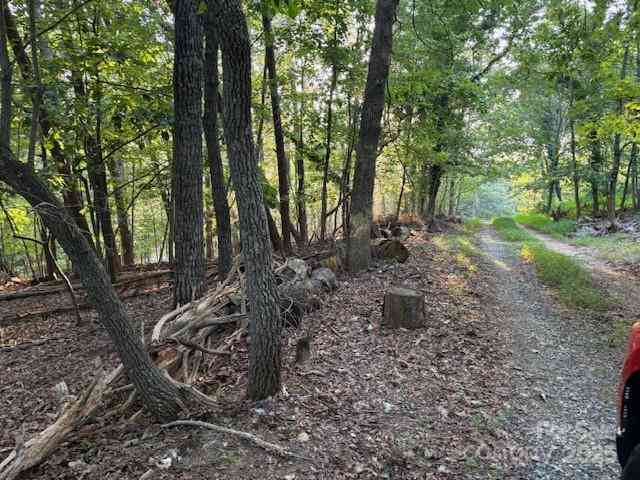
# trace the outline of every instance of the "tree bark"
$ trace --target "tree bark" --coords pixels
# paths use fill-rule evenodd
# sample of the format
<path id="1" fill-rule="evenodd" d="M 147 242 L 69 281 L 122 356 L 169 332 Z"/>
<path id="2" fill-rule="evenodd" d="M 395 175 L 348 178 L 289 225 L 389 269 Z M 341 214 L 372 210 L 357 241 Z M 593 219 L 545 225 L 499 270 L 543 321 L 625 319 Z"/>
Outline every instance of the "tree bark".
<path id="1" fill-rule="evenodd" d="M 393 37 L 393 26 L 398 0 L 377 0 L 375 26 L 363 103 L 358 144 L 356 148 L 356 164 L 352 197 L 349 233 L 347 241 L 347 264 L 350 271 L 355 272 L 368 269 L 371 257 L 370 233 L 373 210 L 373 196 L 378 145 L 381 132 L 381 120 L 384 107 L 386 82 L 387 82 L 391 58 Z"/>
<path id="2" fill-rule="evenodd" d="M 291 240 L 291 223 L 289 193 L 290 187 L 289 162 L 286 155 L 282 123 L 274 42 L 274 37 L 270 17 L 267 11 L 268 7 L 263 5 L 262 21 L 265 40 L 265 61 L 268 72 L 270 93 L 276 150 L 278 174 L 279 198 L 279 207 L 281 219 L 282 243 L 285 254 L 291 254 L 292 249 Z"/>
<path id="3" fill-rule="evenodd" d="M 218 57 L 219 47 L 217 33 L 215 27 L 215 21 L 211 15 L 211 11 L 208 11 L 205 35 L 206 39 L 205 62 L 205 75 L 204 92 L 205 98 L 204 127 L 207 149 L 207 157 L 209 169 L 213 204 L 216 218 L 218 249 L 218 270 L 222 275 L 226 275 L 232 267 L 233 257 L 230 211 L 227 196 L 219 139 L 218 114 L 219 79 L 218 68 Z"/>
<path id="4" fill-rule="evenodd" d="M 246 272 L 251 340 L 249 362 L 248 396 L 252 399 L 262 399 L 277 393 L 280 388 L 281 367 L 280 336 L 282 326 L 279 311 L 275 278 L 272 269 L 272 255 L 269 241 L 262 187 L 258 171 L 255 147 L 252 135 L 251 110 L 251 48 L 246 19 L 239 0 L 210 0 L 209 4 L 220 36 L 220 43 L 223 55 L 223 73 L 225 133 L 232 178 L 236 189 L 240 224 L 242 251 Z"/>
<path id="5" fill-rule="evenodd" d="M 175 53 L 173 82 L 174 92 L 174 135 L 173 158 L 174 177 L 175 261 L 174 307 L 181 306 L 202 295 L 205 284 L 205 265 L 203 232 L 204 220 L 203 203 L 202 114 L 203 54 L 203 31 L 201 19 L 197 13 L 200 1 L 196 0 L 186 0 L 174 3 L 175 31 Z"/>

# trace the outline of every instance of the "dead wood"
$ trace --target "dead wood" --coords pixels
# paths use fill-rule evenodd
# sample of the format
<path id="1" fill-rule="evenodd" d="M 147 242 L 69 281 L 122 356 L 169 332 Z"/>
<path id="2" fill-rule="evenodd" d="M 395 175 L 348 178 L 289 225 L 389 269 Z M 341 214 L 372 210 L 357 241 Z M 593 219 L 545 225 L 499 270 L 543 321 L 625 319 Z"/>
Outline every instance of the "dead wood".
<path id="1" fill-rule="evenodd" d="M 67 436 L 71 432 L 87 421 L 98 409 L 102 403 L 102 399 L 109 386 L 119 375 L 119 369 L 115 369 L 110 374 L 106 375 L 99 364 L 98 373 L 89 387 L 85 389 L 80 398 L 65 405 L 61 414 L 56 422 L 37 434 L 24 444 L 20 440 L 13 450 L 0 465 L 0 480 L 12 480 L 16 478 L 23 472 L 39 464 L 49 456 Z"/>
<path id="2" fill-rule="evenodd" d="M 250 433 L 232 429 L 209 423 L 200 421 L 186 420 L 181 420 L 162 425 L 162 428 L 168 428 L 178 426 L 192 426 L 204 428 L 219 432 L 236 436 L 244 439 L 259 447 L 264 449 L 269 452 L 284 458 L 293 458 L 309 460 L 308 458 L 298 455 L 283 447 L 266 441 Z"/>

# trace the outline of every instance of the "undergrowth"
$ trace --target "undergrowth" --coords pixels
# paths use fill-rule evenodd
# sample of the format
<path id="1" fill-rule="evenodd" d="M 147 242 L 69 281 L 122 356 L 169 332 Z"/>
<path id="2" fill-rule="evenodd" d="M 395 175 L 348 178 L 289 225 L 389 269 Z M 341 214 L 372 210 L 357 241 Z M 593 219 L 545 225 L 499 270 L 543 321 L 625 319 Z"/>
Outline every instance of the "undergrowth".
<path id="1" fill-rule="evenodd" d="M 526 214 L 519 214 L 514 217 L 515 222 L 526 226 L 542 233 L 548 234 L 558 238 L 562 238 L 576 231 L 576 223 L 574 220 L 566 219 L 559 220 L 557 222 L 545 215 L 540 213 L 528 213 Z"/>
<path id="2" fill-rule="evenodd" d="M 595 310 L 603 310 L 607 308 L 608 302 L 606 298 L 594 285 L 591 276 L 578 262 L 567 256 L 549 249 L 541 242 L 519 227 L 512 218 L 498 218 L 493 221 L 494 226 L 501 237 L 508 241 L 521 243 L 521 254 L 523 258 L 534 265 L 537 275 L 543 283 L 555 289 L 561 301 L 570 306 Z"/>

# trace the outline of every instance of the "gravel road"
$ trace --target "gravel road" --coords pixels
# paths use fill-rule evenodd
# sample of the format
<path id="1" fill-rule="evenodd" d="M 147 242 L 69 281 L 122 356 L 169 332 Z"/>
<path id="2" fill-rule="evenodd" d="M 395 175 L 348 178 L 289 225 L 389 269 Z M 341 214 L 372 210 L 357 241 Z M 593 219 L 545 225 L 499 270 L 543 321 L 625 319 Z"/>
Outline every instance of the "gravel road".
<path id="1" fill-rule="evenodd" d="M 559 306 L 521 260 L 516 245 L 500 240 L 493 228 L 487 227 L 480 234 L 480 245 L 495 269 L 495 293 L 507 327 L 512 331 L 513 368 L 509 379 L 513 387 L 513 400 L 510 406 L 509 428 L 519 445 L 515 445 L 512 462 L 518 464 L 512 478 L 532 480 L 593 479 L 603 480 L 619 478 L 619 472 L 615 451 L 615 405 L 616 385 L 621 356 L 619 349 L 610 347 L 606 328 L 601 317 L 571 311 Z"/>

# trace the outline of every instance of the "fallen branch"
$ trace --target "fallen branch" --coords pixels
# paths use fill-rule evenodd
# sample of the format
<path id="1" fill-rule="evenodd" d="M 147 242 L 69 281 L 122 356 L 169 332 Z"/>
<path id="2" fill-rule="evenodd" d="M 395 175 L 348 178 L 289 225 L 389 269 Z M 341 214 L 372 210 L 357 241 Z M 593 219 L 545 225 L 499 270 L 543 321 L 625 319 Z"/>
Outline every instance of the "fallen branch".
<path id="1" fill-rule="evenodd" d="M 162 428 L 168 428 L 178 426 L 192 426 L 204 428 L 211 430 L 236 436 L 247 440 L 257 446 L 284 458 L 295 458 L 299 459 L 310 460 L 309 458 L 298 455 L 283 447 L 266 441 L 250 433 L 232 429 L 209 423 L 200 421 L 188 420 L 181 420 L 162 425 Z"/>
<path id="2" fill-rule="evenodd" d="M 66 405 L 57 421 L 23 444 L 20 440 L 13 450 L 0 465 L 0 480 L 14 480 L 23 472 L 39 464 L 47 458 L 63 441 L 68 434 L 86 422 L 102 404 L 102 399 L 110 383 L 118 377 L 120 369 L 116 368 L 107 376 L 100 365 L 97 366 L 98 372 L 94 380 L 88 388 L 84 390 L 80 398 Z"/>

